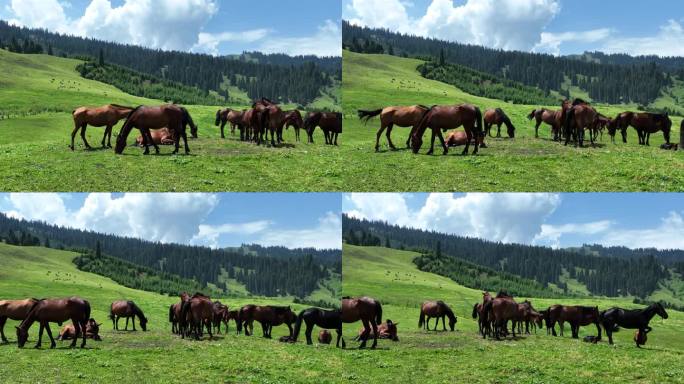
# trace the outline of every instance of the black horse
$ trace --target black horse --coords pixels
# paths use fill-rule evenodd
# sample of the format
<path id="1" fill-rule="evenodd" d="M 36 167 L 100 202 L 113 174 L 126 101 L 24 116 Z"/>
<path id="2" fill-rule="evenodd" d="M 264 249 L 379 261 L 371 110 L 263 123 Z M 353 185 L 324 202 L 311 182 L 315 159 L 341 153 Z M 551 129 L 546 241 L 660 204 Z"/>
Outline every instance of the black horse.
<path id="1" fill-rule="evenodd" d="M 613 345 L 612 333 L 620 327 L 628 329 L 637 329 L 646 334 L 653 329 L 648 325 L 651 319 L 657 314 L 663 319 L 667 319 L 668 315 L 661 303 L 654 303 L 644 309 L 634 310 L 630 310 L 614 307 L 602 312 L 600 316 L 602 324 L 609 339 L 609 343 Z"/>
<path id="2" fill-rule="evenodd" d="M 346 346 L 343 338 L 342 337 L 342 329 L 341 310 L 325 310 L 320 308 L 313 307 L 300 311 L 296 321 L 291 342 L 296 342 L 301 328 L 302 322 L 306 323 L 306 328 L 305 333 L 308 345 L 312 345 L 312 341 L 311 337 L 314 325 L 326 329 L 334 329 L 337 333 L 337 339 L 336 346 L 340 347 L 340 341 L 342 341 L 342 349 Z"/>

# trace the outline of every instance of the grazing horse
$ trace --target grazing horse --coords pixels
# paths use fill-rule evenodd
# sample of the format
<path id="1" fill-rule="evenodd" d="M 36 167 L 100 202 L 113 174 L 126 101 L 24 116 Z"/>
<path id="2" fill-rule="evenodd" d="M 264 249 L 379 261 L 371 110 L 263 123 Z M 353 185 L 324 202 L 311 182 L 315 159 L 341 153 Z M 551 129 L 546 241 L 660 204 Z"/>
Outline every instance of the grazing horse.
<path id="1" fill-rule="evenodd" d="M 485 132 L 492 138 L 491 129 L 493 125 L 497 125 L 497 133 L 496 138 L 501 137 L 501 128 L 502 124 L 506 125 L 509 138 L 515 138 L 515 128 L 510 119 L 501 108 L 491 109 L 486 110 L 483 117 L 484 125 Z"/>
<path id="2" fill-rule="evenodd" d="M 50 322 L 61 324 L 66 321 L 71 320 L 74 326 L 76 334 L 80 334 L 82 337 L 81 349 L 86 346 L 86 332 L 80 332 L 85 329 L 90 316 L 91 308 L 89 302 L 77 297 L 73 297 L 62 299 L 46 299 L 38 300 L 33 306 L 25 319 L 16 329 L 18 345 L 21 349 L 24 346 L 28 338 L 28 331 L 34 322 L 39 322 L 40 328 L 38 341 L 35 348 L 41 348 L 43 331 L 46 330 L 51 342 L 51 348 L 55 348 L 56 344 L 49 326 Z M 70 346 L 75 347 L 77 341 L 74 337 Z"/>
<path id="3" fill-rule="evenodd" d="M 391 132 L 394 125 L 401 127 L 412 127 L 406 142 L 406 147 L 410 148 L 411 137 L 418 125 L 429 108 L 422 105 L 414 105 L 412 106 L 392 106 L 381 109 L 369 111 L 365 110 L 358 110 L 358 115 L 359 119 L 367 123 L 370 119 L 380 115 L 381 124 L 376 136 L 375 150 L 378 151 L 380 147 L 379 142 L 383 131 L 387 128 L 386 136 L 390 148 L 394 150 L 396 149 L 391 140 Z"/>
<path id="4" fill-rule="evenodd" d="M 493 323 L 493 334 L 498 341 L 503 334 L 504 338 L 507 333 L 507 325 L 508 321 L 515 321 L 519 316 L 519 311 L 518 304 L 511 296 L 505 296 L 500 294 L 495 298 L 489 301 L 485 304 L 483 309 L 487 320 Z M 512 328 L 512 335 L 515 339 L 515 325 Z"/>
<path id="5" fill-rule="evenodd" d="M 431 147 L 427 154 L 429 155 L 433 154 L 435 138 L 439 136 L 445 155 L 449 152 L 441 132 L 463 126 L 467 136 L 467 140 L 462 154 L 467 156 L 471 140 L 484 136 L 482 119 L 482 115 L 479 108 L 468 104 L 460 104 L 462 105 L 444 106 L 434 106 L 426 113 L 416 129 L 414 131 L 411 142 L 413 153 L 417 154 L 422 145 L 422 138 L 425 132 L 428 128 L 432 129 Z M 479 146 L 479 140 L 476 140 L 473 154 L 477 154 Z"/>
<path id="6" fill-rule="evenodd" d="M 231 127 L 231 134 L 234 135 L 236 126 L 238 126 L 241 124 L 243 112 L 231 109 L 232 108 L 227 108 L 223 110 L 218 110 L 216 114 L 215 126 L 220 126 L 221 134 L 221 138 L 225 138 L 224 129 L 227 123 L 230 123 Z"/>
<path id="7" fill-rule="evenodd" d="M 332 336 L 330 332 L 328 330 L 324 329 L 319 331 L 318 340 L 319 344 L 330 344 L 332 340 Z"/>
<path id="8" fill-rule="evenodd" d="M 128 117 L 121 130 L 117 139 L 115 150 L 115 154 L 122 154 L 125 147 L 127 138 L 133 128 L 139 129 L 144 139 L 143 144 L 145 148 L 144 154 L 149 154 L 149 144 L 153 145 L 157 153 L 159 153 L 159 147 L 154 142 L 151 137 L 150 130 L 162 129 L 166 127 L 170 130 L 175 132 L 175 147 L 174 154 L 178 152 L 180 139 L 181 137 L 184 141 L 186 155 L 190 152 L 187 141 L 187 134 L 185 129 L 185 125 L 190 122 L 190 116 L 187 110 L 175 105 L 165 105 L 153 107 L 140 106 L 133 110 Z"/>
<path id="9" fill-rule="evenodd" d="M 4 329 L 7 319 L 18 321 L 23 321 L 27 316 L 31 309 L 39 300 L 34 298 L 21 300 L 0 300 L 0 336 L 3 343 L 9 343 L 4 333 Z"/>
<path id="10" fill-rule="evenodd" d="M 95 108 L 83 107 L 78 108 L 71 113 L 74 121 L 74 129 L 71 135 L 71 143 L 70 147 L 73 152 L 74 148 L 74 139 L 79 130 L 81 130 L 81 137 L 87 149 L 91 149 L 86 139 L 86 129 L 88 125 L 96 127 L 106 127 L 102 141 L 102 147 L 105 148 L 105 139 L 107 139 L 107 147 L 111 147 L 111 139 L 113 126 L 117 124 L 122 119 L 127 118 L 134 108 L 112 104 L 107 105 Z"/>
<path id="11" fill-rule="evenodd" d="M 551 131 L 553 135 L 555 141 L 560 141 L 560 130 L 562 123 L 561 116 L 563 111 L 556 111 L 544 108 L 543 108 L 533 110 L 527 117 L 529 121 L 533 119 L 536 121 L 535 130 L 535 138 L 539 138 L 538 130 L 541 124 L 545 123 L 551 126 Z"/>
<path id="12" fill-rule="evenodd" d="M 575 146 L 583 147 L 585 129 L 589 130 L 591 144 L 594 145 L 594 135 L 598 114 L 594 108 L 581 99 L 575 99 L 569 108 L 565 102 L 563 108 L 565 114 L 564 127 L 565 141 L 564 145 L 568 145 L 571 139 L 574 138 Z"/>
<path id="13" fill-rule="evenodd" d="M 212 330 L 212 321 L 214 316 L 213 303 L 209 297 L 199 293 L 195 293 L 193 296 L 183 302 L 181 310 L 181 318 L 188 326 L 187 331 L 188 335 L 193 334 L 196 340 L 198 340 L 202 337 L 205 326 L 209 335 L 209 339 L 213 339 Z M 181 332 L 181 336 L 184 338 L 186 336 L 185 332 Z"/>
<path id="14" fill-rule="evenodd" d="M 397 326 L 399 322 L 394 323 L 391 319 L 387 319 L 385 323 L 380 323 L 377 328 L 377 338 L 382 339 L 389 339 L 393 341 L 399 341 L 398 335 Z M 359 329 L 357 337 L 354 339 L 357 341 L 366 340 L 371 337 L 376 337 L 373 331 L 369 334 L 364 336 L 365 332 L 365 328 Z"/>
<path id="15" fill-rule="evenodd" d="M 129 330 L 128 329 L 129 318 L 132 322 L 133 331 L 136 331 L 135 324 L 135 318 L 138 317 L 140 325 L 143 331 L 146 331 L 146 326 L 148 321 L 141 309 L 132 301 L 119 300 L 112 303 L 110 307 L 110 316 L 109 316 L 113 323 L 113 330 L 119 330 L 118 322 L 121 317 L 126 319 L 125 331 Z"/>
<path id="16" fill-rule="evenodd" d="M 288 129 L 291 125 L 294 129 L 296 138 L 296 142 L 300 142 L 300 129 L 304 128 L 304 122 L 300 111 L 295 109 L 296 110 L 288 111 L 286 113 L 284 119 L 285 128 Z M 282 130 L 280 133 L 281 137 L 282 142 Z"/>
<path id="17" fill-rule="evenodd" d="M 615 119 L 616 128 L 620 130 L 623 138 L 623 142 L 627 143 L 627 127 L 632 126 L 637 132 L 640 145 L 650 145 L 650 134 L 662 131 L 666 143 L 670 143 L 670 136 L 672 121 L 667 114 L 645 113 L 636 113 L 628 111 L 618 114 Z"/>
<path id="18" fill-rule="evenodd" d="M 297 318 L 291 340 L 291 341 L 296 343 L 301 327 L 303 321 L 306 325 L 305 333 L 308 346 L 312 344 L 311 336 L 314 325 L 326 329 L 334 329 L 337 333 L 337 339 L 336 346 L 340 347 L 340 341 L 342 341 L 342 347 L 345 348 L 345 343 L 342 337 L 342 315 L 341 310 L 325 310 L 320 308 L 312 307 L 300 312 Z"/>
<path id="19" fill-rule="evenodd" d="M 449 317 L 449 326 L 451 331 L 454 331 L 457 319 L 450 307 L 445 303 L 440 300 L 438 301 L 427 301 L 422 303 L 419 318 L 418 326 L 427 330 L 429 330 L 429 322 L 431 318 L 436 318 L 434 330 L 435 332 L 437 329 L 440 318 L 441 318 L 443 325 L 443 330 L 446 331 L 446 327 L 445 318 Z"/>
<path id="20" fill-rule="evenodd" d="M 358 321 L 362 322 L 364 329 L 364 334 L 360 338 L 362 341 L 359 347 L 360 349 L 365 348 L 368 336 L 373 334 L 373 342 L 370 349 L 375 349 L 377 345 L 377 327 L 382 321 L 382 307 L 379 301 L 369 297 L 351 298 L 346 296 L 342 300 L 342 323 L 353 323 Z"/>
<path id="21" fill-rule="evenodd" d="M 92 318 L 87 321 L 86 327 L 86 338 L 92 339 L 96 341 L 100 341 L 102 340 L 99 334 L 99 327 L 103 324 L 99 323 L 99 324 Z M 75 328 L 73 324 L 65 324 L 62 328 L 59 333 L 57 340 L 63 341 L 66 340 L 77 339 L 80 335 L 80 333 L 77 333 Z"/>
<path id="22" fill-rule="evenodd" d="M 304 128 L 307 133 L 309 143 L 314 143 L 313 134 L 316 127 L 319 126 L 324 133 L 326 145 L 333 145 L 337 146 L 337 139 L 339 134 L 342 133 L 342 114 L 337 112 L 310 112 L 307 116 L 304 122 Z"/>
<path id="23" fill-rule="evenodd" d="M 293 334 L 292 324 L 296 322 L 297 316 L 289 306 L 274 306 L 270 305 L 264 306 L 259 306 L 250 304 L 242 307 L 239 312 L 238 330 L 241 331 L 244 325 L 246 337 L 253 334 L 253 322 L 256 320 L 261 324 L 264 338 L 272 338 L 271 332 L 274 326 L 278 326 L 283 324 L 287 325 L 289 332 L 288 338 L 292 340 Z"/>
<path id="24" fill-rule="evenodd" d="M 221 333 L 221 323 L 223 323 L 225 327 L 227 333 L 228 325 L 228 306 L 223 304 L 218 301 L 213 303 L 213 317 L 212 321 L 214 329 L 217 335 Z"/>
<path id="25" fill-rule="evenodd" d="M 153 143 L 160 145 L 171 145 L 175 144 L 175 139 L 174 132 L 172 132 L 166 127 L 156 130 L 150 132 Z M 145 137 L 141 135 L 136 138 L 136 145 L 143 146 L 145 142 Z"/>
<path id="26" fill-rule="evenodd" d="M 600 341 L 602 332 L 599 324 L 600 322 L 598 307 L 582 306 L 573 306 L 553 305 L 547 309 L 548 317 L 547 327 L 551 327 L 551 332 L 553 336 L 557 336 L 555 329 L 555 324 L 559 323 L 561 332 L 561 336 L 563 336 L 564 323 L 566 322 L 570 323 L 572 335 L 572 338 L 579 339 L 579 330 L 580 326 L 586 326 L 591 324 L 595 324 L 598 333 L 597 337 Z"/>
<path id="27" fill-rule="evenodd" d="M 628 310 L 616 307 L 611 308 L 600 313 L 600 321 L 607 334 L 610 344 L 613 344 L 612 333 L 619 327 L 630 329 L 636 329 L 645 334 L 649 333 L 652 329 L 648 324 L 657 313 L 662 319 L 667 319 L 668 315 L 661 303 L 654 303 L 643 309 L 635 310 Z"/>

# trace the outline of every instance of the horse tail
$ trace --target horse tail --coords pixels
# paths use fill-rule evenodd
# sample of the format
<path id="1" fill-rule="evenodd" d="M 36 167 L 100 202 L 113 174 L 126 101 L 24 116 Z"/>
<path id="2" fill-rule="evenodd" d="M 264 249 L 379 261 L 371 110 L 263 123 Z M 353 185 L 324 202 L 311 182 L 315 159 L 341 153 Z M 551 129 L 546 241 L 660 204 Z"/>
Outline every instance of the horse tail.
<path id="1" fill-rule="evenodd" d="M 476 119 L 475 123 L 475 127 L 478 134 L 477 138 L 478 137 L 484 137 L 483 122 L 483 117 L 481 111 L 479 107 L 475 106 L 475 119 Z"/>
<path id="2" fill-rule="evenodd" d="M 91 318 L 91 307 L 89 301 L 83 299 L 85 308 L 84 309 L 85 321 L 89 321 L 87 320 Z M 85 333 L 85 329 L 84 329 L 81 331 Z"/>
<path id="3" fill-rule="evenodd" d="M 421 328 L 423 327 L 425 320 L 425 315 L 422 309 L 421 310 L 419 318 L 418 327 Z"/>
<path id="4" fill-rule="evenodd" d="M 375 307 L 376 305 L 376 324 L 381 324 L 382 322 L 382 305 L 379 303 L 381 302 L 376 302 Z"/>
<path id="5" fill-rule="evenodd" d="M 476 319 L 478 315 L 477 309 L 478 303 L 475 303 L 473 307 L 472 316 L 473 319 Z"/>
<path id="6" fill-rule="evenodd" d="M 484 316 L 483 317 L 483 321 L 487 322 L 491 322 L 492 320 L 489 313 L 493 311 L 493 300 L 489 300 L 484 306 L 483 311 Z"/>
<path id="7" fill-rule="evenodd" d="M 216 115 L 215 126 L 219 126 L 220 120 L 220 116 L 221 110 L 219 109 L 216 113 Z"/>
<path id="8" fill-rule="evenodd" d="M 358 114 L 359 119 L 367 123 L 370 119 L 379 115 L 382 113 L 383 109 L 379 109 L 375 110 L 358 110 L 357 114 Z"/>
<path id="9" fill-rule="evenodd" d="M 112 308 L 110 306 L 110 310 L 109 319 L 114 320 L 115 320 L 115 316 Z"/>
<path id="10" fill-rule="evenodd" d="M 169 307 L 169 322 L 172 323 L 174 322 L 174 306 L 172 303 Z"/>
<path id="11" fill-rule="evenodd" d="M 306 309 L 300 312 L 297 317 L 294 328 L 291 341 L 296 342 L 298 338 L 299 333 L 301 329 L 301 325 L 305 314 L 308 310 Z"/>
<path id="12" fill-rule="evenodd" d="M 569 136 L 571 135 L 571 126 L 574 120 L 574 115 L 575 111 L 574 108 L 570 108 L 567 112 L 564 123 L 563 128 L 564 133 L 566 134 L 567 140 L 569 140 Z"/>
<path id="13" fill-rule="evenodd" d="M 125 147 L 127 138 L 131 131 L 133 127 L 131 121 L 133 116 L 143 105 L 139 105 L 130 112 L 125 121 L 121 129 L 117 138 L 117 142 L 115 150 L 115 154 L 119 154 L 123 153 L 124 147 Z"/>

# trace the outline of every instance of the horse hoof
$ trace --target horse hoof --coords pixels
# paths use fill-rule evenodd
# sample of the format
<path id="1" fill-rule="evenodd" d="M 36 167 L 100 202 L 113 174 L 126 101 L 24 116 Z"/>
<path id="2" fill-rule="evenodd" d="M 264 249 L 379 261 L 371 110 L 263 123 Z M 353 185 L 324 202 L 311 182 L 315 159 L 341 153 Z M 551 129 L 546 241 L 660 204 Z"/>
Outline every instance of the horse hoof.
<path id="1" fill-rule="evenodd" d="M 429 151 L 425 154 L 428 155 L 433 155 L 433 151 Z"/>

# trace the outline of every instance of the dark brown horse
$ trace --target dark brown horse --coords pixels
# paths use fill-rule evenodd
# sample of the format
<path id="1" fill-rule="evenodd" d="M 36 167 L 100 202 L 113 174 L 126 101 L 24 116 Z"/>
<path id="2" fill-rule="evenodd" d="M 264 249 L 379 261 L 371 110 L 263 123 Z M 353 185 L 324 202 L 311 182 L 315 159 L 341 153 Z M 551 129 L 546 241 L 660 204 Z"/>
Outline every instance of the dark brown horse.
<path id="1" fill-rule="evenodd" d="M 194 338 L 198 340 L 203 336 L 203 332 L 206 327 L 209 336 L 209 340 L 213 338 L 212 329 L 212 321 L 214 316 L 213 303 L 209 297 L 199 293 L 195 293 L 193 296 L 183 302 L 181 310 L 181 321 L 186 322 L 187 326 L 187 330 L 180 333 L 183 338 L 187 335 L 194 334 Z"/>
<path id="2" fill-rule="evenodd" d="M 623 142 L 627 143 L 627 128 L 631 125 L 637 132 L 640 145 L 650 145 L 650 134 L 662 131 L 666 143 L 670 143 L 670 135 L 672 122 L 667 114 L 645 113 L 636 113 L 627 111 L 617 115 L 615 119 L 615 128 L 620 130 L 623 138 Z"/>
<path id="3" fill-rule="evenodd" d="M 325 310 L 320 308 L 312 307 L 301 311 L 297 317 L 291 341 L 296 342 L 303 322 L 306 326 L 305 334 L 308 346 L 312 344 L 311 334 L 314 326 L 326 329 L 334 329 L 337 333 L 337 339 L 336 346 L 340 348 L 340 341 L 342 341 L 342 347 L 345 348 L 345 343 L 342 337 L 342 329 L 341 310 Z"/>
<path id="4" fill-rule="evenodd" d="M 377 340 L 378 336 L 377 327 L 382 321 L 382 307 L 379 301 L 369 297 L 352 298 L 346 297 L 342 298 L 342 323 L 353 323 L 359 321 L 363 322 L 364 334 L 359 338 L 362 340 L 359 348 L 365 348 L 368 336 L 373 334 L 373 342 L 370 349 L 374 349 L 377 345 Z"/>
<path id="5" fill-rule="evenodd" d="M 429 331 L 429 323 L 430 319 L 435 318 L 436 320 L 434 330 L 436 332 L 440 317 L 443 324 L 443 330 L 446 331 L 446 318 L 449 318 L 449 326 L 451 331 L 455 331 L 455 326 L 457 322 L 457 318 L 449 306 L 441 300 L 437 301 L 426 301 L 421 306 L 418 327 Z"/>
<path id="6" fill-rule="evenodd" d="M 547 309 L 548 316 L 549 320 L 547 326 L 551 328 L 551 332 L 553 336 L 557 336 L 555 329 L 555 324 L 559 323 L 561 332 L 561 336 L 563 336 L 564 323 L 566 322 L 570 323 L 572 335 L 573 338 L 579 338 L 579 327 L 589 325 L 593 323 L 596 327 L 598 332 L 597 340 L 601 340 L 601 331 L 598 307 L 580 306 L 573 306 L 553 305 Z"/>
<path id="7" fill-rule="evenodd" d="M 180 296 L 180 302 L 170 305 L 169 310 L 169 322 L 172 323 L 172 332 L 176 334 L 180 334 L 184 330 L 183 326 L 187 325 L 187 319 L 181 319 L 183 303 L 190 299 L 190 295 L 184 291 Z"/>
<path id="8" fill-rule="evenodd" d="M 213 304 L 213 319 L 212 321 L 215 333 L 220 335 L 221 331 L 221 323 L 223 323 L 226 329 L 227 334 L 228 330 L 229 311 L 227 306 L 216 300 Z"/>
<path id="9" fill-rule="evenodd" d="M 256 321 L 261 324 L 264 338 L 272 338 L 271 332 L 273 327 L 284 324 L 288 327 L 290 340 L 293 336 L 293 331 L 292 324 L 296 322 L 297 316 L 289 306 L 274 306 L 270 305 L 264 306 L 260 306 L 251 304 L 242 307 L 239 312 L 238 330 L 241 331 L 244 325 L 245 335 L 249 336 L 253 334 L 253 322 Z"/>
<path id="10" fill-rule="evenodd" d="M 107 147 L 111 147 L 112 128 L 122 119 L 127 118 L 134 108 L 112 104 L 107 105 L 95 108 L 85 107 L 78 108 L 71 113 L 74 121 L 74 129 L 71 135 L 71 150 L 74 150 L 74 139 L 79 130 L 81 130 L 81 137 L 87 149 L 91 149 L 86 139 L 86 129 L 88 125 L 96 127 L 106 127 L 102 141 L 102 147 L 105 148 L 105 139 L 107 139 Z"/>
<path id="11" fill-rule="evenodd" d="M 256 142 L 258 146 L 264 139 L 264 135 L 268 140 L 268 134 L 270 131 L 271 137 L 271 145 L 273 148 L 276 144 L 274 139 L 278 139 L 280 143 L 280 137 L 277 137 L 280 130 L 281 132 L 285 122 L 285 114 L 281 108 L 274 102 L 266 98 L 262 98 L 254 102 L 252 106 L 255 112 L 255 121 L 253 121 L 253 126 L 258 130 L 256 133 L 258 137 Z"/>
<path id="12" fill-rule="evenodd" d="M 609 343 L 613 345 L 612 334 L 619 326 L 627 329 L 637 329 L 645 335 L 653 330 L 649 325 L 652 318 L 657 315 L 664 319 L 668 319 L 668 314 L 662 304 L 658 303 L 654 303 L 643 309 L 633 310 L 628 310 L 616 307 L 611 308 L 601 313 L 600 318 L 601 323 L 604 328 L 609 339 Z"/>
<path id="13" fill-rule="evenodd" d="M 256 120 L 257 114 L 254 109 L 249 109 L 243 112 L 241 122 L 238 126 L 240 131 L 240 141 L 247 141 L 256 140 L 256 137 L 253 138 L 254 126 L 256 124 Z"/>
<path id="14" fill-rule="evenodd" d="M 484 136 L 482 119 L 482 115 L 479 108 L 468 104 L 460 104 L 462 105 L 444 106 L 433 106 L 424 116 L 414 133 L 411 142 L 413 153 L 417 154 L 422 145 L 422 138 L 425 132 L 428 128 L 432 129 L 431 147 L 427 154 L 430 155 L 434 153 L 434 143 L 436 136 L 440 139 L 445 155 L 449 152 L 441 132 L 463 126 L 467 136 L 467 141 L 462 155 L 467 155 L 469 150 L 470 142 L 475 138 Z M 477 154 L 479 146 L 479 141 L 475 141 L 475 146 L 473 154 Z"/>
<path id="15" fill-rule="evenodd" d="M 303 118 L 300 111 L 295 109 L 291 111 L 287 111 L 285 115 L 285 128 L 288 129 L 293 126 L 296 138 L 296 142 L 300 142 L 300 129 L 304 128 L 304 123 Z M 280 133 L 281 137 L 282 142 L 282 129 Z"/>
<path id="16" fill-rule="evenodd" d="M 309 142 L 314 143 L 313 134 L 316 127 L 320 127 L 324 133 L 325 139 L 327 145 L 338 145 L 337 140 L 339 134 L 342 133 L 342 114 L 337 112 L 310 112 L 307 116 L 304 122 L 304 128 L 307 133 Z"/>
<path id="17" fill-rule="evenodd" d="M 231 134 L 234 135 L 236 127 L 237 127 L 241 124 L 243 112 L 231 109 L 232 108 L 227 108 L 222 110 L 218 110 L 216 114 L 215 126 L 220 126 L 221 134 L 221 138 L 225 138 L 224 129 L 227 123 L 230 123 L 231 127 Z"/>
<path id="18" fill-rule="evenodd" d="M 484 125 L 485 132 L 492 138 L 491 129 L 493 125 L 497 125 L 497 133 L 496 137 L 501 137 L 501 126 L 505 124 L 507 128 L 507 133 L 509 138 L 515 138 L 515 128 L 510 119 L 500 107 L 495 109 L 490 109 L 486 110 L 483 117 Z"/>
<path id="19" fill-rule="evenodd" d="M 379 151 L 380 146 L 379 141 L 383 131 L 387 130 L 386 135 L 389 146 L 392 150 L 396 149 L 391 140 L 391 135 L 392 129 L 395 125 L 401 127 L 412 127 L 406 142 L 406 147 L 410 148 L 411 137 L 417 127 L 425 114 L 430 109 L 422 105 L 415 105 L 413 106 L 391 106 L 376 110 L 358 110 L 358 118 L 367 123 L 370 119 L 379 115 L 381 124 L 376 136 L 375 151 Z"/>
<path id="20" fill-rule="evenodd" d="M 73 324 L 67 324 L 62 327 L 59 333 L 57 340 L 63 341 L 66 340 L 78 339 L 80 337 L 80 333 L 77 333 L 75 328 Z M 86 327 L 86 338 L 92 339 L 96 341 L 100 341 L 102 340 L 99 334 L 99 327 L 103 324 L 99 323 L 99 324 L 92 318 L 87 321 Z"/>
<path id="21" fill-rule="evenodd" d="M 38 301 L 38 299 L 32 298 L 31 299 L 19 300 L 0 300 L 0 336 L 3 343 L 7 343 L 8 341 L 4 333 L 4 327 L 8 319 L 19 321 L 23 321 L 27 316 L 31 309 Z"/>
<path id="22" fill-rule="evenodd" d="M 563 102 L 563 111 L 565 115 L 564 125 L 565 145 L 568 145 L 572 138 L 576 146 L 582 147 L 584 140 L 585 130 L 589 131 L 591 144 L 594 145 L 594 134 L 598 116 L 597 110 L 581 99 L 575 99 L 570 107 L 567 106 L 567 102 Z"/>
<path id="23" fill-rule="evenodd" d="M 484 337 L 491 334 L 491 320 L 487 319 L 487 315 L 484 310 L 486 304 L 493 299 L 493 298 L 489 292 L 483 291 L 483 299 L 482 303 L 476 303 L 473 308 L 472 317 L 474 319 L 478 319 L 478 323 L 479 333 Z"/>
<path id="24" fill-rule="evenodd" d="M 556 111 L 544 108 L 532 110 L 532 112 L 526 117 L 530 120 L 534 119 L 536 123 L 535 128 L 535 138 L 539 138 L 538 130 L 541 124 L 545 123 L 551 126 L 551 131 L 553 135 L 555 141 L 560 141 L 560 132 L 562 124 L 562 111 Z"/>
<path id="25" fill-rule="evenodd" d="M 25 319 L 16 329 L 18 344 L 20 348 L 24 346 L 28 338 L 28 331 L 34 322 L 38 322 L 40 326 L 38 342 L 35 347 L 40 349 L 42 342 L 43 331 L 46 330 L 51 342 L 51 348 L 55 348 L 56 344 L 49 327 L 49 323 L 62 323 L 69 320 L 73 322 L 75 333 L 82 335 L 81 349 L 86 346 L 86 332 L 79 332 L 85 329 L 90 316 L 91 308 L 89 302 L 77 297 L 63 299 L 46 299 L 40 300 L 35 303 Z M 76 344 L 76 339 L 74 338 L 71 344 L 72 349 Z"/>
<path id="26" fill-rule="evenodd" d="M 377 339 L 388 339 L 394 341 L 399 341 L 398 334 L 398 327 L 399 322 L 394 323 L 389 318 L 384 322 L 379 324 L 377 328 Z M 364 341 L 371 337 L 375 338 L 375 332 L 371 329 L 371 333 L 366 335 L 366 329 L 362 327 L 358 332 L 358 334 L 355 340 L 360 341 Z"/>
<path id="27" fill-rule="evenodd" d="M 121 130 L 117 139 L 115 153 L 119 154 L 123 153 L 126 143 L 127 138 L 133 128 L 139 129 L 144 139 L 143 144 L 145 148 L 144 154 L 149 154 L 149 144 L 153 145 L 157 153 L 159 153 L 159 147 L 154 142 L 151 137 L 150 130 L 161 129 L 165 127 L 174 132 L 175 142 L 175 147 L 174 154 L 178 152 L 180 139 L 181 137 L 184 142 L 186 155 L 190 152 L 187 141 L 187 135 L 185 127 L 191 120 L 189 113 L 185 109 L 175 105 L 164 105 L 155 107 L 140 106 L 133 110 L 128 117 Z M 193 136 L 197 135 L 193 128 L 194 133 Z"/>
<path id="28" fill-rule="evenodd" d="M 494 336 L 498 341 L 502 335 L 505 337 L 507 333 L 507 325 L 508 321 L 514 321 L 519 318 L 519 309 L 518 304 L 511 296 L 500 294 L 499 295 L 485 304 L 483 310 L 485 314 L 485 318 L 492 323 Z M 515 325 L 512 328 L 512 335 L 515 339 Z"/>
<path id="29" fill-rule="evenodd" d="M 120 318 L 125 318 L 126 320 L 125 330 L 128 330 L 129 319 L 131 319 L 133 331 L 136 331 L 135 324 L 135 318 L 138 317 L 140 325 L 143 331 L 147 331 L 147 323 L 148 321 L 143 312 L 133 301 L 119 300 L 112 303 L 110 307 L 110 316 L 109 316 L 113 323 L 113 330 L 119 330 L 118 322 Z"/>

